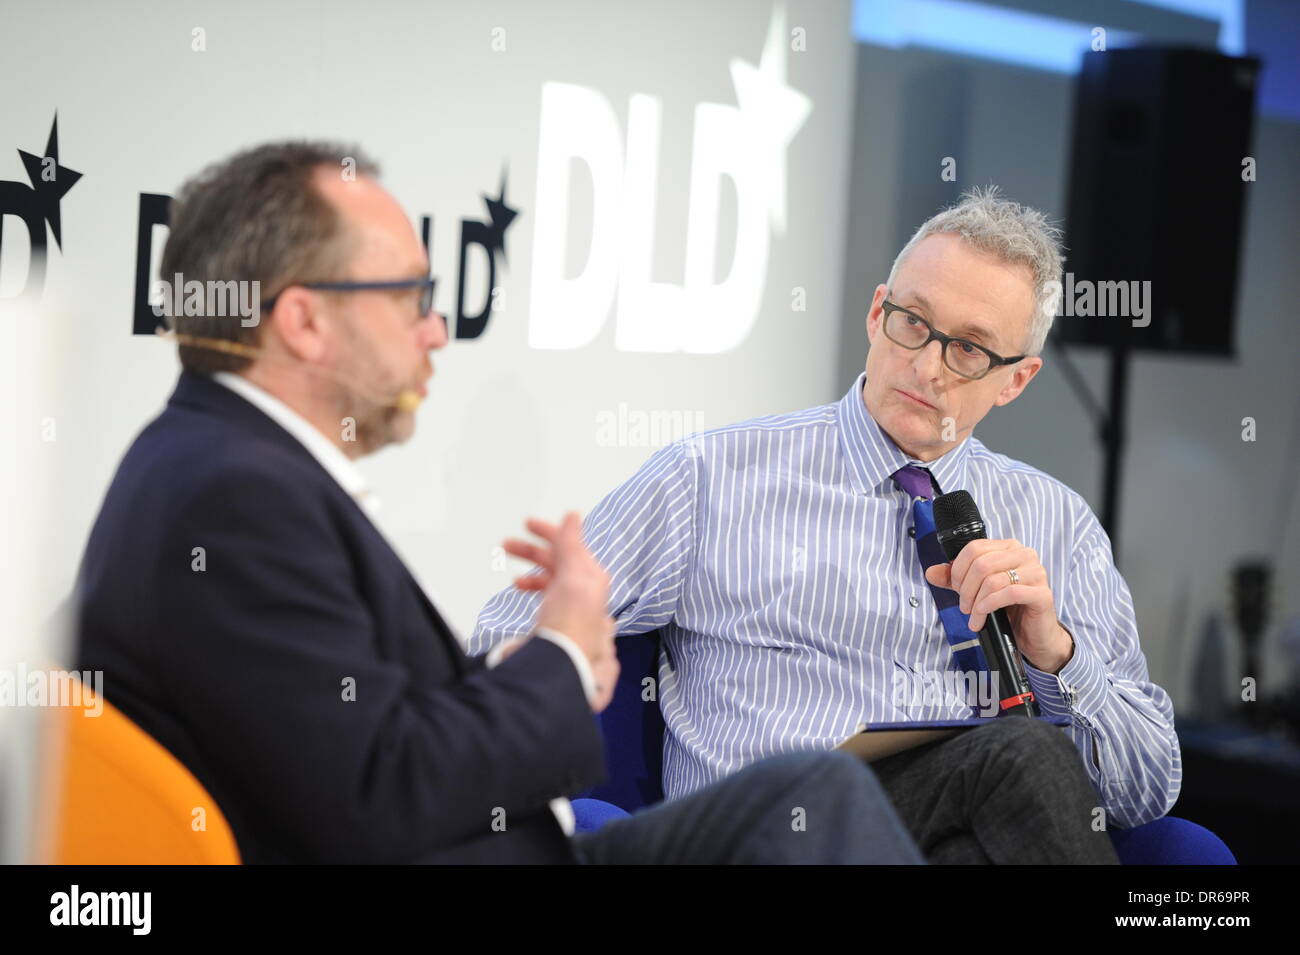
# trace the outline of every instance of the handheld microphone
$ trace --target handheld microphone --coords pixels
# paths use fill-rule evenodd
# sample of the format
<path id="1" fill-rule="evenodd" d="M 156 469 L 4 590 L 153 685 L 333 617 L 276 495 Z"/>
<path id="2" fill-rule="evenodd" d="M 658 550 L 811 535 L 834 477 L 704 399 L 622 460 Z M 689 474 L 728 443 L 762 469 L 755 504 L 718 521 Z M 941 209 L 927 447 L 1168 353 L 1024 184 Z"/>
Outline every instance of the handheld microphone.
<path id="1" fill-rule="evenodd" d="M 1038 707 L 1023 668 L 1023 663 L 1011 628 L 1003 609 L 996 609 L 987 615 L 985 624 L 979 633 L 979 640 L 1000 695 L 1000 715 L 1038 716 Z M 959 490 L 940 495 L 934 499 L 933 508 L 937 539 L 949 561 L 953 561 L 968 542 L 987 538 L 985 526 L 977 506 L 967 491 Z M 1009 687 L 1012 692 L 1004 693 L 1003 687 Z"/>
<path id="2" fill-rule="evenodd" d="M 333 369 L 327 369 L 305 364 L 304 367 L 333 378 L 364 398 L 381 407 L 394 408 L 401 412 L 412 413 L 417 410 L 423 399 L 419 392 L 409 388 L 402 388 L 391 398 L 376 396 L 347 376 Z M 218 351 L 252 359 L 273 359 L 270 355 L 258 348 L 229 340 L 183 334 L 160 327 L 156 332 L 157 337 L 183 345 Z M 284 359 L 285 363 L 298 364 Z"/>

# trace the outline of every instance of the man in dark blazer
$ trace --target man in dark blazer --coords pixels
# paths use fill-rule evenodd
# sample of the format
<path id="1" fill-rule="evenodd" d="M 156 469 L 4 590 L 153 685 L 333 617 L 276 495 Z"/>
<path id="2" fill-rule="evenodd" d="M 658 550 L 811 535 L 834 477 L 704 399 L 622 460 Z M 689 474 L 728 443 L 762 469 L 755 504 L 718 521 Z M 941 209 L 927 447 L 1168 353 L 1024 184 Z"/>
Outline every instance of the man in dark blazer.
<path id="1" fill-rule="evenodd" d="M 507 549 L 538 564 L 545 594 L 531 638 L 484 657 L 470 657 L 367 514 L 371 499 L 353 460 L 409 436 L 432 368 L 427 354 L 447 343 L 442 317 L 433 311 L 427 257 L 398 203 L 376 183 L 376 167 L 353 151 L 315 143 L 278 143 L 240 153 L 191 179 L 176 200 L 161 274 L 187 283 L 250 283 L 256 316 L 187 304 L 171 315 L 183 370 L 164 411 L 137 437 L 120 465 L 92 530 L 76 583 L 79 669 L 103 670 L 105 697 L 189 767 L 227 816 L 245 862 L 492 862 L 923 861 L 869 769 L 845 754 L 795 754 L 771 759 L 693 796 L 572 839 L 572 811 L 564 797 L 602 780 L 603 743 L 592 714 L 608 704 L 617 675 L 606 575 L 582 544 L 577 514 L 556 525 L 528 522 L 540 542 L 510 541 Z M 795 808 L 809 821 L 792 827 Z"/>

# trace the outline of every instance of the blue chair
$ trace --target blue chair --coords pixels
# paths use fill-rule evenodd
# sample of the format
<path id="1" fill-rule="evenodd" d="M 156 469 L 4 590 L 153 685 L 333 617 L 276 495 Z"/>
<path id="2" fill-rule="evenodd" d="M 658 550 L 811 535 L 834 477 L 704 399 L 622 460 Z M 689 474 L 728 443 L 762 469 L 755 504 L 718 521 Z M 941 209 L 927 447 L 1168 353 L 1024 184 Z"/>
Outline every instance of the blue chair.
<path id="1" fill-rule="evenodd" d="M 665 726 L 658 706 L 641 701 L 646 678 L 657 681 L 660 638 L 658 630 L 644 635 L 619 637 L 616 642 L 621 670 L 613 700 L 599 718 L 605 741 L 609 781 L 573 800 L 578 832 L 595 831 L 611 819 L 626 817 L 636 810 L 663 800 L 662 755 Z M 1187 820 L 1166 816 L 1130 830 L 1110 830 L 1112 841 L 1122 865 L 1237 865 L 1236 859 L 1221 839 L 1209 830 Z"/>

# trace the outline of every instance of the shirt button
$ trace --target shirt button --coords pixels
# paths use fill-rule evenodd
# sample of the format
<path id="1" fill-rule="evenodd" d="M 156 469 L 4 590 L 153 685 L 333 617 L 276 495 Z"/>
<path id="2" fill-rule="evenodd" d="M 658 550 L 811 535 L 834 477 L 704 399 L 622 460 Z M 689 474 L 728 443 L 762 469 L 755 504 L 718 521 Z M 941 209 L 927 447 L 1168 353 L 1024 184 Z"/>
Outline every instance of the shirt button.
<path id="1" fill-rule="evenodd" d="M 915 538 L 916 534 L 914 526 L 908 528 L 908 534 L 910 538 Z"/>
<path id="2" fill-rule="evenodd" d="M 909 603 L 911 607 L 915 608 L 919 606 L 919 601 L 914 595 L 909 598 Z"/>

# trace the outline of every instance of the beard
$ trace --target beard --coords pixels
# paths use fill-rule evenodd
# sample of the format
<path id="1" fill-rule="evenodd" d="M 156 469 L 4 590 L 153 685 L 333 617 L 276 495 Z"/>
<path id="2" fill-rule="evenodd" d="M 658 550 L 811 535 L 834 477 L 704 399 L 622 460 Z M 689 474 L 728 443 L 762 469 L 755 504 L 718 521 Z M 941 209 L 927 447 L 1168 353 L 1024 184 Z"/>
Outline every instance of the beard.
<path id="1" fill-rule="evenodd" d="M 357 335 L 349 324 L 344 359 L 336 369 L 340 376 L 334 391 L 334 403 L 345 441 L 355 441 L 361 454 L 370 454 L 392 443 L 399 443 L 408 439 L 414 431 L 414 414 L 400 409 L 393 404 L 402 390 L 408 386 L 386 371 L 364 336 Z"/>
<path id="2" fill-rule="evenodd" d="M 405 441 L 413 431 L 410 424 L 411 415 L 392 406 L 379 404 L 342 386 L 336 393 L 335 405 L 345 440 L 355 442 L 361 455 L 368 455 L 390 444 Z"/>

